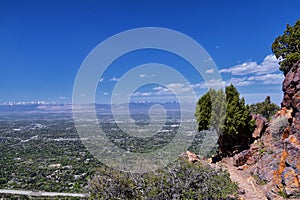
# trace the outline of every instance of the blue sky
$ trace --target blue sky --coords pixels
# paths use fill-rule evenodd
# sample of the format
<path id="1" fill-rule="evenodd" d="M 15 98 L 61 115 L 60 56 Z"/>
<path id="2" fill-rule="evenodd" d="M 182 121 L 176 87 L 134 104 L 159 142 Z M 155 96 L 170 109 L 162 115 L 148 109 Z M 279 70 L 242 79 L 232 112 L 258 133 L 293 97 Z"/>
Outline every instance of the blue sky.
<path id="1" fill-rule="evenodd" d="M 294 24 L 299 18 L 300 1 L 213 1 L 186 1 L 180 0 L 164 1 L 154 0 L 150 1 L 138 0 L 118 1 L 114 0 L 106 1 L 12 1 L 1 0 L 0 8 L 0 103 L 11 101 L 36 101 L 59 102 L 71 102 L 74 81 L 81 64 L 91 50 L 104 40 L 120 32 L 130 29 L 142 27 L 162 27 L 172 29 L 183 33 L 194 39 L 205 48 L 216 64 L 223 78 L 225 84 L 233 83 L 245 98 L 247 103 L 262 101 L 267 95 L 271 96 L 273 101 L 279 104 L 282 97 L 281 91 L 282 73 L 278 70 L 278 65 L 271 51 L 271 44 L 277 36 L 282 34 L 287 23 Z M 131 54 L 126 58 L 120 58 L 104 73 L 97 91 L 99 101 L 108 102 L 115 84 L 130 67 L 147 62 L 156 62 L 171 65 L 189 78 L 192 87 L 198 89 L 197 96 L 203 94 L 206 86 L 201 79 L 193 76 L 187 63 L 171 54 L 164 52 L 148 50 Z M 158 95 L 167 95 L 164 88 L 154 85 L 148 85 L 137 90 L 133 97 L 149 98 Z M 185 91 L 186 87 L 175 82 L 170 86 L 179 91 Z M 141 74 L 142 79 L 152 74 Z"/>

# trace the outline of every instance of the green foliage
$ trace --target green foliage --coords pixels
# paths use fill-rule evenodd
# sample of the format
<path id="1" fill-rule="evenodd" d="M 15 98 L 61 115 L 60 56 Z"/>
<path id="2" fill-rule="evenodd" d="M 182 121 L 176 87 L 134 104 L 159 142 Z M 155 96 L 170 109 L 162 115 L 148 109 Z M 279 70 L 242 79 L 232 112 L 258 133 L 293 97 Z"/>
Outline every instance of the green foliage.
<path id="1" fill-rule="evenodd" d="M 219 136 L 218 142 L 219 148 L 219 153 L 225 156 L 232 154 L 234 150 L 242 150 L 247 148 L 250 142 L 251 135 L 254 129 L 254 123 L 251 119 L 249 106 L 245 105 L 244 99 L 239 99 L 239 94 L 236 88 L 232 84 L 226 88 L 225 95 L 222 90 L 216 91 L 212 89 L 202 97 L 198 100 L 195 114 L 198 125 L 198 131 L 205 130 L 210 128 L 214 129 L 218 132 Z"/>
<path id="2" fill-rule="evenodd" d="M 210 91 L 212 91 L 211 89 L 209 92 L 204 95 L 198 100 L 196 110 L 194 115 L 195 115 L 197 122 L 198 126 L 198 130 L 199 132 L 203 130 L 208 130 L 209 128 L 210 121 L 211 117 L 211 98 Z"/>
<path id="3" fill-rule="evenodd" d="M 259 155 L 262 156 L 266 151 L 266 149 L 265 148 L 261 148 L 260 150 L 259 148 Z"/>
<path id="4" fill-rule="evenodd" d="M 257 184 L 262 186 L 267 184 L 268 183 L 264 180 L 261 180 L 258 175 L 255 174 L 251 176 L 255 179 L 255 180 Z"/>
<path id="5" fill-rule="evenodd" d="M 222 130 L 225 118 L 226 102 L 226 98 L 224 92 L 221 90 L 215 91 L 217 90 L 211 89 L 209 91 L 198 100 L 196 109 L 195 114 L 198 126 L 198 131 L 207 130 L 212 128 L 213 129 L 217 131 L 219 134 Z"/>
<path id="6" fill-rule="evenodd" d="M 0 177 L 0 185 L 5 184 L 7 182 L 6 178 Z"/>
<path id="7" fill-rule="evenodd" d="M 270 119 L 280 108 L 279 106 L 273 103 L 271 103 L 271 99 L 268 95 L 265 100 L 266 101 L 256 103 L 251 105 L 250 108 L 251 113 L 255 114 L 259 114 L 263 115 L 266 119 L 270 120 Z"/>
<path id="8" fill-rule="evenodd" d="M 237 184 L 231 181 L 228 172 L 220 169 L 219 170 L 215 170 L 210 167 L 199 164 L 192 164 L 180 158 L 179 160 L 172 164 L 172 165 L 157 171 L 145 174 L 134 174 L 117 171 L 110 168 L 101 168 L 97 176 L 94 177 L 90 182 L 87 188 L 91 194 L 91 198 L 100 199 L 229 199 L 229 196 L 236 197 L 237 195 Z"/>
<path id="9" fill-rule="evenodd" d="M 254 126 L 255 126 L 254 122 L 251 118 L 249 106 L 245 104 L 244 98 L 240 99 L 239 94 L 236 88 L 232 85 L 226 87 L 226 116 L 224 124 L 223 132 L 220 136 L 218 141 L 220 153 L 225 156 L 230 155 L 236 150 L 239 151 L 243 150 L 247 148 L 251 142 L 252 133 L 254 130 Z"/>
<path id="10" fill-rule="evenodd" d="M 289 71 L 293 64 L 300 60 L 300 20 L 298 20 L 294 26 L 290 26 L 289 24 L 286 25 L 286 29 L 284 32 L 284 34 L 276 38 L 272 45 L 272 50 L 275 55 L 277 58 L 281 58 L 283 59 L 280 63 L 280 70 L 284 72 L 285 75 Z"/>
<path id="11" fill-rule="evenodd" d="M 28 190 L 60 192 L 76 192 L 81 193 L 84 185 L 87 185 L 87 179 L 93 176 L 97 167 L 102 164 L 98 160 L 94 159 L 81 142 L 75 129 L 71 118 L 67 120 L 65 115 L 57 116 L 50 118 L 47 113 L 47 120 L 34 119 L 21 117 L 16 120 L 0 120 L 0 147 L 1 151 L 0 162 L 0 188 L 23 190 Z M 39 123 L 44 126 L 40 128 L 31 128 L 33 124 Z M 62 167 L 49 167 L 49 165 L 59 163 Z M 38 134 L 39 137 L 31 140 L 27 140 Z M 20 131 L 14 131 L 13 128 L 20 128 Z M 12 199 L 10 196 L 4 199 Z M 22 197 L 15 199 L 26 199 Z M 38 118 L 45 119 L 43 117 Z"/>
<path id="12" fill-rule="evenodd" d="M 289 197 L 287 193 L 285 192 L 283 188 L 281 188 L 278 192 L 279 195 L 285 199 L 287 199 Z"/>
<path id="13" fill-rule="evenodd" d="M 216 130 L 218 134 L 222 134 L 221 133 L 223 129 L 226 113 L 226 97 L 223 91 L 224 90 L 217 90 L 219 91 L 211 90 L 211 93 L 212 105 L 211 120 L 210 124 L 212 128 Z"/>

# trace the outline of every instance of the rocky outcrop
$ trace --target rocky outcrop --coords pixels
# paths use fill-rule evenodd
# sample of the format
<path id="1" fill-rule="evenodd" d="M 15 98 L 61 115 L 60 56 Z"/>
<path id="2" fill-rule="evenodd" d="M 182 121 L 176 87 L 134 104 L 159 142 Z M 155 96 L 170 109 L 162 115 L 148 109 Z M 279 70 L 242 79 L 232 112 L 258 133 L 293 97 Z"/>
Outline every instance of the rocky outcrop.
<path id="1" fill-rule="evenodd" d="M 255 120 L 255 123 L 256 127 L 252 135 L 253 138 L 256 139 L 260 138 L 265 131 L 265 130 L 267 127 L 268 123 L 267 119 L 262 116 L 263 115 L 257 114 L 253 114 L 252 116 L 252 120 Z"/>
<path id="2" fill-rule="evenodd" d="M 284 93 L 284 95 L 282 103 L 281 102 L 282 107 L 293 108 L 297 110 L 296 112 L 299 112 L 300 110 L 300 83 L 300 62 L 297 62 L 290 70 L 286 75 L 285 79 L 283 83 L 282 89 Z"/>
<path id="3" fill-rule="evenodd" d="M 284 117 L 288 118 L 290 125 L 279 133 L 275 133 L 281 137 L 275 138 L 269 128 L 265 128 L 266 122 L 257 120 L 258 117 L 253 117 L 256 121 L 257 128 L 253 134 L 253 138 L 258 138 L 254 144 L 252 144 L 250 149 L 237 155 L 234 160 L 236 167 L 244 164 L 248 165 L 248 169 L 251 173 L 253 175 L 258 178 L 258 181 L 264 185 L 263 187 L 268 198 L 269 199 L 279 199 L 283 197 L 300 198 L 300 119 L 300 60 L 291 69 L 286 75 L 282 88 L 284 95 L 281 105 L 281 109 L 274 117 L 270 124 L 279 122 L 275 118 Z M 265 129 L 265 133 L 259 131 Z"/>
<path id="4" fill-rule="evenodd" d="M 250 148 L 241 152 L 240 153 L 233 156 L 233 165 L 238 167 L 246 164 L 250 166 L 256 163 L 258 163 L 257 162 L 261 156 L 260 156 L 258 151 L 260 148 L 258 142 L 256 141 L 255 143 L 251 144 Z"/>
<path id="5" fill-rule="evenodd" d="M 252 152 L 249 148 L 249 150 L 245 150 L 241 152 L 240 153 L 233 156 L 233 165 L 236 166 L 241 166 L 245 164 L 246 164 L 247 160 L 252 156 Z"/>
<path id="6" fill-rule="evenodd" d="M 200 159 L 198 155 L 192 152 L 188 151 L 184 152 L 186 153 L 181 154 L 181 157 L 188 161 L 188 162 L 193 163 L 200 161 Z"/>
<path id="7" fill-rule="evenodd" d="M 298 61 L 291 69 L 286 75 L 282 88 L 284 93 L 284 97 L 282 103 L 282 107 L 292 110 L 291 117 L 289 117 L 291 121 L 291 127 L 283 133 L 281 142 L 283 145 L 280 161 L 279 165 L 274 176 L 276 187 L 282 186 L 284 192 L 289 196 L 296 196 L 300 197 L 300 186 L 299 182 L 300 178 L 300 61 Z"/>
<path id="8" fill-rule="evenodd" d="M 259 158 L 257 155 L 257 151 L 259 148 L 260 147 L 256 144 L 258 143 L 256 142 L 252 144 L 251 144 L 250 148 L 239 153 L 234 155 L 233 158 L 233 165 L 236 166 L 241 166 L 247 163 L 249 165 L 256 163 Z M 266 118 L 259 114 L 253 114 L 252 116 L 252 120 L 255 120 L 255 123 L 256 127 L 253 133 L 252 134 L 252 139 L 260 139 L 263 134 L 268 126 L 268 122 Z"/>
<path id="9" fill-rule="evenodd" d="M 262 186 L 265 193 L 268 199 L 282 199 L 282 197 L 287 197 L 300 199 L 300 61 L 294 65 L 286 75 L 282 88 L 284 95 L 281 105 L 281 109 L 273 118 L 270 123 L 270 128 L 266 121 L 259 116 L 255 115 L 251 117 L 256 121 L 256 128 L 252 136 L 252 137 L 256 139 L 249 149 L 238 154 L 233 157 L 233 165 L 238 166 L 244 165 L 241 169 L 245 170 L 253 175 Z M 285 129 L 279 129 L 275 134 L 271 127 L 281 121 L 276 119 L 281 117 L 288 118 L 289 124 Z M 280 136 L 276 138 L 274 135 Z"/>

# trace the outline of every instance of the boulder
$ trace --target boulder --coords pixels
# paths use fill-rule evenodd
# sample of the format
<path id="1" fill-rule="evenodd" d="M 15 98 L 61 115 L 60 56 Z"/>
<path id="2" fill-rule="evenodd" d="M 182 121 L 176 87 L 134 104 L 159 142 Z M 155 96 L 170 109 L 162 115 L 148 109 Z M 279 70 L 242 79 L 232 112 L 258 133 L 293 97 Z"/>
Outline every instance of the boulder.
<path id="1" fill-rule="evenodd" d="M 200 159 L 198 155 L 192 152 L 188 151 L 184 152 L 186 153 L 181 154 L 181 158 L 182 157 L 187 160 L 189 161 L 187 162 L 193 163 L 198 162 Z"/>
<path id="2" fill-rule="evenodd" d="M 267 119 L 262 116 L 263 115 L 257 114 L 253 114 L 252 116 L 252 120 L 255 120 L 255 123 L 256 127 L 252 135 L 253 138 L 256 139 L 261 137 L 262 135 L 262 133 L 264 133 L 266 128 L 267 128 L 268 123 Z"/>
<path id="3" fill-rule="evenodd" d="M 276 118 L 279 117 L 288 117 L 286 118 L 291 119 L 293 118 L 292 113 L 293 113 L 293 109 L 291 108 L 288 109 L 288 108 L 284 106 L 285 107 L 282 107 L 280 111 L 278 111 L 274 117 Z"/>
<path id="4" fill-rule="evenodd" d="M 236 166 L 241 166 L 245 164 L 246 164 L 247 161 L 250 156 L 251 158 L 252 153 L 250 149 L 249 150 L 245 150 L 241 152 L 240 153 L 233 156 L 233 165 Z"/>

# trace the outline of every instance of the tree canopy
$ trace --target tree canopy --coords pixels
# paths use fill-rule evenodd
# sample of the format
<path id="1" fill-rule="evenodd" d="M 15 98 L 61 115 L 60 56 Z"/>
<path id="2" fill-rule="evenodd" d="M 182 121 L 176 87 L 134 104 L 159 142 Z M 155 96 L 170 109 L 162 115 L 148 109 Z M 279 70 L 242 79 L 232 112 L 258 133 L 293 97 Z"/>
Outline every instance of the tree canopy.
<path id="1" fill-rule="evenodd" d="M 268 95 L 265 100 L 262 102 L 254 103 L 256 104 L 251 104 L 250 109 L 251 113 L 255 114 L 259 114 L 263 115 L 266 119 L 270 119 L 280 108 L 279 106 L 271 102 L 271 99 Z"/>
<path id="2" fill-rule="evenodd" d="M 272 50 L 276 57 L 276 58 L 280 58 L 283 60 L 281 61 L 280 62 L 280 70 L 284 72 L 285 76 L 286 75 L 288 71 L 289 71 L 293 64 L 300 60 L 300 20 L 298 20 L 294 26 L 292 26 L 288 24 L 286 25 L 286 29 L 284 32 L 284 34 L 276 38 L 272 45 Z"/>
<path id="3" fill-rule="evenodd" d="M 225 118 L 226 102 L 225 93 L 221 90 L 215 91 L 217 90 L 211 89 L 210 89 L 206 94 L 201 97 L 198 101 L 195 113 L 195 116 L 197 121 L 198 127 L 198 131 L 206 130 L 211 129 L 215 129 L 218 133 L 222 130 Z"/>
<path id="4" fill-rule="evenodd" d="M 250 109 L 248 105 L 245 105 L 244 98 L 240 99 L 239 94 L 236 88 L 232 85 L 226 87 L 225 93 L 221 90 L 215 91 L 217 90 L 210 89 L 205 95 L 201 97 L 197 103 L 195 114 L 197 120 L 198 126 L 198 131 L 205 130 L 211 128 L 216 130 L 219 134 L 218 144 L 219 146 L 219 154 L 224 156 L 231 155 L 234 150 L 242 150 L 247 148 L 251 141 L 251 137 L 254 127 L 254 122 L 251 120 Z"/>

